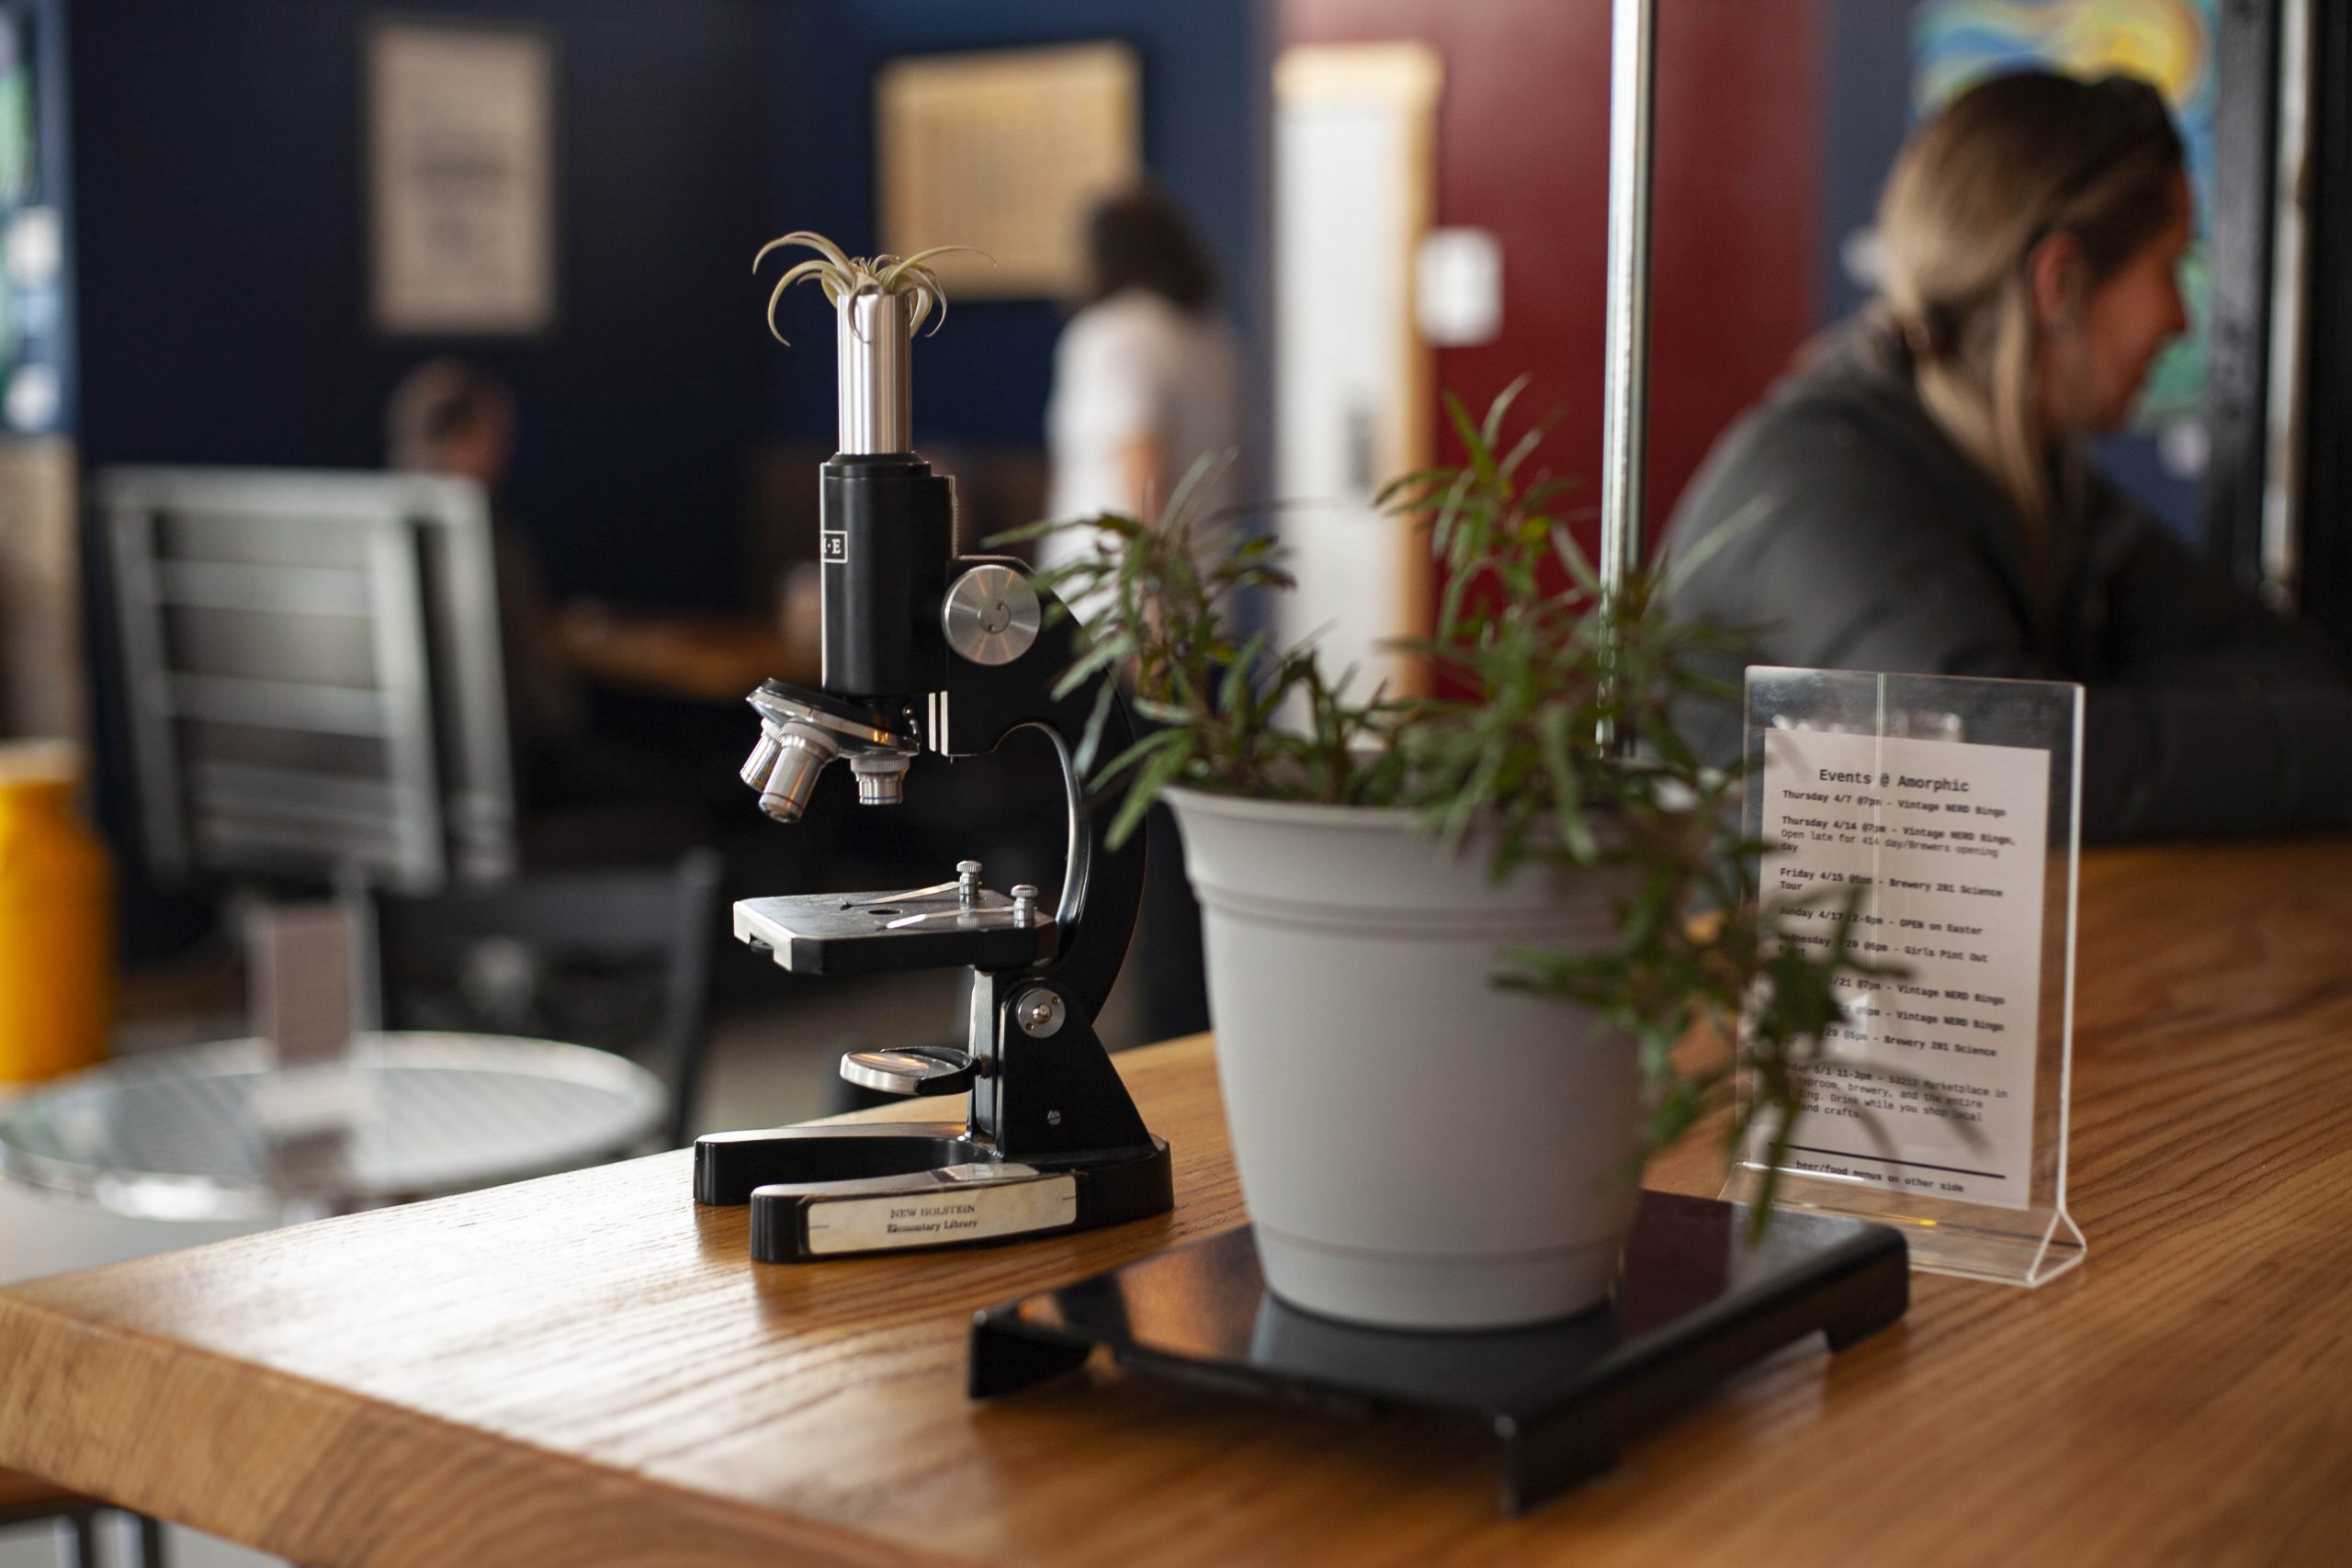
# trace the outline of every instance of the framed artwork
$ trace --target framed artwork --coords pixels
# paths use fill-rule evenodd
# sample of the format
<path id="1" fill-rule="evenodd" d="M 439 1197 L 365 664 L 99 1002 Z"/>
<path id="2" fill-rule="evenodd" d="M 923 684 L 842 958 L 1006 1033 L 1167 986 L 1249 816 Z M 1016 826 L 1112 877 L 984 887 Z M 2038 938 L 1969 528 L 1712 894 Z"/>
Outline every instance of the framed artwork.
<path id="1" fill-rule="evenodd" d="M 961 254 L 939 257 L 933 266 L 954 298 L 1025 298 L 1067 296 L 1081 287 L 1085 274 L 1084 220 L 1095 199 L 1133 181 L 1140 171 L 1140 69 L 1134 51 L 1116 41 L 899 59 L 877 73 L 876 102 L 881 249 L 899 255 L 942 244 L 971 245 L 994 260 Z"/>
<path id="2" fill-rule="evenodd" d="M 407 335 L 530 335 L 551 327 L 557 310 L 554 258 L 556 44 L 546 30 L 389 16 L 374 22 L 365 33 L 366 170 L 369 217 L 371 314 L 379 331 Z"/>

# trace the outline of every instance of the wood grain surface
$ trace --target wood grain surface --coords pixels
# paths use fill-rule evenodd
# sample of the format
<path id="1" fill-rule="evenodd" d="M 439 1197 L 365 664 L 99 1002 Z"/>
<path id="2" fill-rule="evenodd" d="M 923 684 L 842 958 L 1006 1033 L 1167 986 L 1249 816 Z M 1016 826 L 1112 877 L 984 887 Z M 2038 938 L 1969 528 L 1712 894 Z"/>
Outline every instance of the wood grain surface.
<path id="1" fill-rule="evenodd" d="M 995 1250 L 787 1268 L 748 1264 L 743 1212 L 695 1210 L 682 1153 L 113 1266 L 0 1292 L 0 1461 L 315 1564 L 1115 1563 L 2345 1563 L 2352 1546 L 2352 842 L 2109 852 L 2086 861 L 2074 1109 L 2074 1210 L 2091 1241 L 2087 1265 L 2038 1292 L 1920 1275 L 1907 1321 L 1841 1356 L 1788 1353 L 1629 1454 L 1619 1472 L 1516 1522 L 1498 1517 L 1486 1450 L 1468 1431 L 1422 1417 L 1353 1419 L 1216 1398 L 1102 1370 L 983 1407 L 964 1398 L 965 1329 L 976 1308 L 1242 1221 L 1204 1039 L 1121 1058 L 1146 1116 L 1175 1146 L 1178 1209 L 1159 1220 Z M 1712 1151 L 1688 1148 L 1659 1162 L 1652 1184 L 1711 1190 Z"/>
<path id="2" fill-rule="evenodd" d="M 84 1500 L 79 1495 L 40 1477 L 17 1471 L 0 1469 L 0 1517 L 21 1512 L 46 1507 L 66 1507 Z"/>

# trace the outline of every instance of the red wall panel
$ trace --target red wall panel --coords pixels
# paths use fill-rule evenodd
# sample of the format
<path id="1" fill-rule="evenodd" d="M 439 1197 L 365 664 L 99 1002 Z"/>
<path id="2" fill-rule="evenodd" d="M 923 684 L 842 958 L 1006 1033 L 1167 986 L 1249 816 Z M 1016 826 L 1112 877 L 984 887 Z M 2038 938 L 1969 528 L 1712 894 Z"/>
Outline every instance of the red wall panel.
<path id="1" fill-rule="evenodd" d="M 1596 506 L 1603 393 L 1610 6 L 1603 0 L 1280 0 L 1283 44 L 1424 39 L 1442 53 L 1446 73 L 1438 130 L 1438 222 L 1492 230 L 1504 248 L 1503 332 L 1494 344 L 1440 351 L 1437 381 L 1477 411 L 1517 375 L 1533 377 L 1521 408 L 1560 417 L 1548 446 L 1552 469 L 1585 477 Z M 1777 376 L 1813 328 L 1813 259 L 1820 163 L 1816 0 L 1673 0 L 1659 6 L 1647 539 L 1655 541 L 1674 502 L 1716 434 Z M 1458 457 L 1458 447 L 1441 431 L 1440 454 Z"/>

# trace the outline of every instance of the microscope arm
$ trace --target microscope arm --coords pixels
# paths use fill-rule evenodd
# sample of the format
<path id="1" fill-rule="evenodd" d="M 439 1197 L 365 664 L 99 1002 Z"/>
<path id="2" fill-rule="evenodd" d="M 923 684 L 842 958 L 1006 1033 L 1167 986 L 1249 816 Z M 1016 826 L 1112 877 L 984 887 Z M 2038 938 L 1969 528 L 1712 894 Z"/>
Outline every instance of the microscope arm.
<path id="1" fill-rule="evenodd" d="M 1007 661 L 989 665 L 951 655 L 948 681 L 925 716 L 931 749 L 950 756 L 987 751 L 1023 727 L 1043 728 L 1055 746 L 1064 787 L 1068 826 L 1067 870 L 1055 919 L 1057 945 L 1051 959 L 1016 970 L 976 970 L 970 1039 L 978 1071 L 972 1084 L 972 1126 L 1010 1158 L 1149 1148 L 1151 1137 L 1093 1032 L 1130 945 L 1142 890 L 1146 848 L 1140 832 L 1114 851 L 1107 830 L 1118 809 L 1119 785 L 1090 793 L 1077 768 L 1074 750 L 1106 683 L 1113 686 L 1099 754 L 1114 757 L 1131 745 L 1134 728 L 1114 671 L 1106 670 L 1058 699 L 1052 688 L 1076 660 L 1075 626 L 1048 592 L 1039 591 L 1041 627 L 1033 644 Z M 1013 562 L 964 558 L 955 563 L 951 580 L 976 567 L 1021 568 Z"/>
<path id="2" fill-rule="evenodd" d="M 1067 869 L 1056 916 L 1059 948 L 1055 957 L 1036 971 L 1082 1005 L 1089 1019 L 1099 1017 L 1126 955 L 1140 903 L 1145 866 L 1145 840 L 1140 831 L 1115 851 L 1107 842 L 1108 827 L 1117 813 L 1123 783 L 1091 792 L 1076 766 L 1075 750 L 1104 685 L 1114 686 L 1097 759 L 1115 758 L 1131 745 L 1136 735 L 1125 700 L 1115 689 L 1116 672 L 1102 671 L 1061 699 L 1052 696 L 1053 687 L 1078 659 L 1074 619 L 1055 613 L 1061 603 L 1047 591 L 1037 590 L 1044 623 L 1028 650 L 1005 664 L 983 665 L 951 655 L 945 690 L 934 695 L 925 720 L 930 749 L 951 757 L 989 752 L 1019 728 L 1043 729 L 1054 744 L 1064 786 L 1068 821 Z M 950 580 L 977 566 L 1002 566 L 1022 570 L 1016 561 L 989 558 L 960 558 L 954 564 Z"/>

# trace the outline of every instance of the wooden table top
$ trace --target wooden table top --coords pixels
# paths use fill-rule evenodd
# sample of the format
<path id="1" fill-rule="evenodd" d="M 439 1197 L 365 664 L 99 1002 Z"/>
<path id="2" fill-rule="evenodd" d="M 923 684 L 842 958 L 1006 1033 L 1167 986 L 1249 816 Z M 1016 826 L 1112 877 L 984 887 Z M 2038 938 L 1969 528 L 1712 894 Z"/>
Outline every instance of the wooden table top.
<path id="1" fill-rule="evenodd" d="M 209 1246 L 0 1292 L 0 1461 L 315 1564 L 553 1564 L 1250 1562 L 2342 1563 L 2352 1518 L 2352 841 L 2106 852 L 2086 860 L 2074 1105 L 2073 1208 L 2091 1243 L 2087 1265 L 2038 1292 L 1918 1275 L 1907 1321 L 1839 1357 L 1790 1353 L 1632 1451 L 1619 1472 L 1516 1521 L 1497 1517 L 1487 1450 L 1465 1429 L 1409 1416 L 1367 1422 L 1221 1399 L 1105 1371 L 978 1407 L 963 1395 L 966 1326 L 975 1308 L 1241 1222 L 1205 1040 L 1182 1041 L 1120 1059 L 1147 1117 L 1175 1146 L 1177 1211 L 1125 1227 L 980 1252 L 779 1268 L 746 1263 L 744 1211 L 695 1211 L 684 1153 Z M 1662 1160 L 1652 1184 L 1707 1190 L 1712 1150 Z"/>

